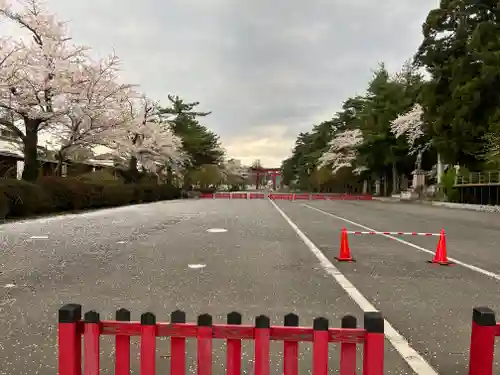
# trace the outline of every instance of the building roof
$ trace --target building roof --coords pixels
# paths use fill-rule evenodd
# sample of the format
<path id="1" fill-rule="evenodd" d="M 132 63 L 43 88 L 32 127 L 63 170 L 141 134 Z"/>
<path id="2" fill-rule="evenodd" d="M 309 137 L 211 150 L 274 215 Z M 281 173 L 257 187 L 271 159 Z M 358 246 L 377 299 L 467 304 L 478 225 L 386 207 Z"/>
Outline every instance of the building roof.
<path id="1" fill-rule="evenodd" d="M 0 155 L 15 158 L 19 160 L 23 160 L 24 156 L 22 149 L 22 145 L 16 140 L 11 139 L 7 137 L 0 136 Z M 107 167 L 114 167 L 114 161 L 107 159 L 87 159 L 89 160 L 74 162 L 78 164 L 83 164 L 92 166 Z M 43 147 L 38 145 L 38 150 L 41 152 L 48 151 Z M 55 162 L 55 160 L 51 160 L 44 158 L 38 158 L 41 160 L 47 162 Z"/>

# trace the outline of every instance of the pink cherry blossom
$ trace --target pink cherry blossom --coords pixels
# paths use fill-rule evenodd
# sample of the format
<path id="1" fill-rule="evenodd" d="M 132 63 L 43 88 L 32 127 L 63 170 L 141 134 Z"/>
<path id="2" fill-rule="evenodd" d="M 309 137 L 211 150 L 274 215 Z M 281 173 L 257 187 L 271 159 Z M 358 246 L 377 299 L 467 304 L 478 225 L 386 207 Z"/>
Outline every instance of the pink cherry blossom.
<path id="1" fill-rule="evenodd" d="M 44 120 L 40 124 L 38 130 L 49 125 L 51 121 L 59 119 L 68 112 L 71 102 L 68 95 L 74 94 L 79 88 L 73 85 L 74 75 L 78 73 L 78 67 L 85 58 L 84 53 L 89 49 L 72 44 L 64 25 L 45 9 L 41 1 L 31 0 L 17 3 L 17 7 L 5 0 L 1 0 L 0 5 L 0 19 L 12 22 L 25 32 L 27 36 L 22 36 L 16 39 L 4 37 L 0 38 L 0 108 L 16 117 L 14 119 L 33 119 Z"/>
<path id="2" fill-rule="evenodd" d="M 120 126 L 108 129 L 105 136 L 107 146 L 113 150 L 122 160 L 127 161 L 132 157 L 137 158 L 141 165 L 150 170 L 154 171 L 158 164 L 169 164 L 174 167 L 179 167 L 187 158 L 182 148 L 182 139 L 176 136 L 169 127 L 159 123 L 157 114 L 159 105 L 142 94 L 142 96 L 129 99 L 129 115 L 126 126 Z"/>
<path id="3" fill-rule="evenodd" d="M 410 149 L 414 147 L 416 141 L 421 138 L 424 134 L 423 129 L 423 123 L 422 119 L 423 109 L 420 104 L 416 103 L 411 110 L 403 114 L 391 123 L 391 130 L 397 139 L 402 136 L 405 136 L 410 147 Z"/>
<path id="4" fill-rule="evenodd" d="M 333 174 L 343 168 L 352 168 L 357 157 L 357 149 L 364 141 L 363 135 L 360 129 L 355 129 L 353 130 L 346 130 L 335 135 L 329 144 L 329 150 L 322 155 L 319 160 L 321 167 L 326 166 L 331 167 Z"/>
<path id="5" fill-rule="evenodd" d="M 130 106 L 129 99 L 132 94 L 132 85 L 119 83 L 118 77 L 120 69 L 120 60 L 113 54 L 101 60 L 97 61 L 87 60 L 81 63 L 71 80 L 73 87 L 78 88 L 75 92 L 67 95 L 68 105 L 66 114 L 56 122 L 51 123 L 50 133 L 60 152 L 67 151 L 72 148 L 82 146 L 89 147 L 101 143 L 101 138 L 112 128 L 130 126 Z"/>

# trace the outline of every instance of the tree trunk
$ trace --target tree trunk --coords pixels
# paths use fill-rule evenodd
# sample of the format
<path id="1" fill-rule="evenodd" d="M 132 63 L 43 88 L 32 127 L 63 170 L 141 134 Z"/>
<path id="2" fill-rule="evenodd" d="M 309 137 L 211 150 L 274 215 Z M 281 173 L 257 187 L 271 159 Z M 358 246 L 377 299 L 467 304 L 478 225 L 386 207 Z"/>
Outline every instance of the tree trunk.
<path id="1" fill-rule="evenodd" d="M 437 156 L 437 180 L 438 188 L 441 184 L 444 171 L 444 167 L 441 155 L 438 151 Z"/>
<path id="2" fill-rule="evenodd" d="M 167 179 L 166 183 L 169 185 L 173 185 L 173 171 L 172 166 L 168 165 L 167 168 Z"/>
<path id="3" fill-rule="evenodd" d="M 137 157 L 133 156 L 132 156 L 129 161 L 128 176 L 128 183 L 136 183 L 138 180 L 139 171 L 138 170 L 138 162 Z"/>
<path id="4" fill-rule="evenodd" d="M 35 119 L 31 119 L 25 118 L 24 121 L 26 130 L 26 134 L 23 140 L 24 145 L 23 149 L 24 153 L 24 167 L 22 177 L 22 179 L 28 181 L 33 182 L 38 179 L 39 171 L 39 167 L 37 151 L 38 137 L 38 128 L 42 120 Z"/>
<path id="5" fill-rule="evenodd" d="M 388 188 L 387 190 L 387 172 L 384 172 L 383 179 L 383 196 L 387 196 L 388 195 L 387 192 Z"/>
<path id="6" fill-rule="evenodd" d="M 136 157 L 134 156 L 133 155 L 130 159 L 129 164 L 129 171 L 134 172 L 138 172 L 138 161 Z"/>
<path id="7" fill-rule="evenodd" d="M 57 165 L 55 173 L 56 173 L 56 176 L 61 177 L 62 177 L 63 173 L 63 166 L 64 156 L 62 152 L 58 152 L 57 155 Z"/>
<path id="8" fill-rule="evenodd" d="M 400 192 L 399 190 L 398 181 L 398 174 L 397 170 L 396 163 L 393 163 L 392 166 L 392 194 L 396 194 Z"/>

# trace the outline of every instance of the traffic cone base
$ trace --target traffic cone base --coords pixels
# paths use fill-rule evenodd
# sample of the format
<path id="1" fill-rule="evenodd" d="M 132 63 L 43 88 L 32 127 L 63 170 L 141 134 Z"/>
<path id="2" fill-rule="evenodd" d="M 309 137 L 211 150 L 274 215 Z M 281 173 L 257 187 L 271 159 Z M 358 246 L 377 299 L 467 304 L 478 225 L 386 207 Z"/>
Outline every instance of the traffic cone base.
<path id="1" fill-rule="evenodd" d="M 340 252 L 338 257 L 335 257 L 336 260 L 340 262 L 355 262 L 355 259 L 352 258 L 351 253 L 348 242 L 348 236 L 346 228 L 343 228 L 341 234 Z"/>
<path id="2" fill-rule="evenodd" d="M 431 264 L 435 264 L 443 266 L 452 266 L 456 264 L 450 261 L 440 261 L 428 260 L 430 261 L 426 261 Z"/>

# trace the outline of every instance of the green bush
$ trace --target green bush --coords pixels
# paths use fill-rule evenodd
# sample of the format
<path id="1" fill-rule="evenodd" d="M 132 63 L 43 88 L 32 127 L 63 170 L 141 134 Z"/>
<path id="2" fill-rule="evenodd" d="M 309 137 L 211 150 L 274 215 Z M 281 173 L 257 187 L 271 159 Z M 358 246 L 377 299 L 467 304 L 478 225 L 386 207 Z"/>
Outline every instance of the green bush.
<path id="1" fill-rule="evenodd" d="M 138 184 L 134 186 L 135 192 L 135 199 L 137 203 L 144 202 L 151 202 L 161 200 L 181 199 L 181 189 L 175 187 L 171 185 L 165 184 L 154 184 L 148 183 L 146 184 Z"/>
<path id="2" fill-rule="evenodd" d="M 71 178 L 65 178 L 50 176 L 40 178 L 36 183 L 51 196 L 55 210 L 59 211 L 63 211 L 79 209 L 91 207 L 91 195 L 94 193 L 90 187 L 83 181 Z"/>
<path id="3" fill-rule="evenodd" d="M 80 176 L 76 178 L 66 178 L 47 176 L 39 179 L 36 184 L 14 179 L 0 179 L 0 218 L 29 216 L 34 214 L 119 206 L 137 203 L 145 203 L 163 200 L 181 199 L 181 190 L 170 185 L 149 183 L 137 184 L 126 184 L 117 179 L 105 179 L 99 180 L 98 176 Z"/>
<path id="4" fill-rule="evenodd" d="M 75 178 L 86 182 L 96 183 L 117 184 L 123 184 L 123 179 L 114 175 L 108 170 L 98 170 L 98 171 L 86 173 Z"/>
<path id="5" fill-rule="evenodd" d="M 103 191 L 103 207 L 107 207 L 120 206 L 135 203 L 139 203 L 134 200 L 135 191 L 133 186 L 129 185 L 122 184 L 122 185 L 111 184 L 104 186 Z"/>
<path id="6" fill-rule="evenodd" d="M 19 217 L 32 215 L 41 213 L 50 212 L 54 206 L 50 195 L 41 187 L 35 184 L 20 180 L 12 179 L 0 178 L 0 193 L 3 197 L 0 202 L 3 206 L 0 211 L 2 212 L 6 212 L 8 216 Z"/>
<path id="7" fill-rule="evenodd" d="M 180 199 L 182 198 L 182 194 L 181 189 L 171 185 L 167 184 L 161 184 L 163 185 L 159 185 L 160 195 L 159 199 L 162 200 L 169 200 Z"/>
<path id="8" fill-rule="evenodd" d="M 459 202 L 459 195 L 458 189 L 454 187 L 455 181 L 457 174 L 455 168 L 449 168 L 442 176 L 441 188 L 448 202 Z"/>
<path id="9" fill-rule="evenodd" d="M 0 194 L 0 219 L 4 219 L 8 216 L 9 216 L 10 209 L 10 205 L 9 200 L 3 192 L 1 193 Z"/>

